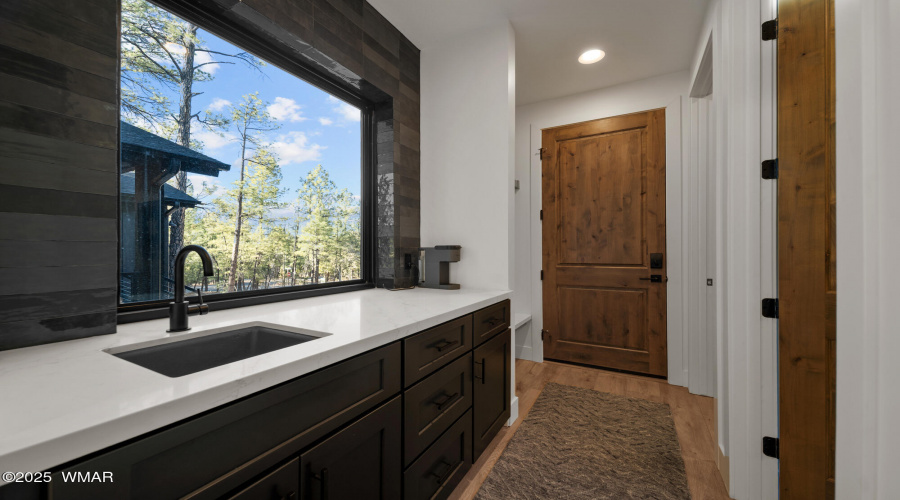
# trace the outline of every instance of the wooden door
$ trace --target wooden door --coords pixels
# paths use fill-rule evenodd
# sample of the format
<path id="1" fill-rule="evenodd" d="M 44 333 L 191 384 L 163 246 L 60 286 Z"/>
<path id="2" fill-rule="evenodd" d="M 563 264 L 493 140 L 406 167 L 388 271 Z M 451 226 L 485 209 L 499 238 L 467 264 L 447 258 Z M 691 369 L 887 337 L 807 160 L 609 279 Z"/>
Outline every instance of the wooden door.
<path id="1" fill-rule="evenodd" d="M 779 399 L 780 462 L 779 482 L 781 499 L 834 499 L 835 491 L 836 294 L 835 216 L 836 210 L 835 167 L 835 93 L 834 0 L 780 0 L 778 4 L 777 95 L 779 176 L 778 181 Z"/>
<path id="2" fill-rule="evenodd" d="M 544 349 L 547 358 L 662 376 L 667 374 L 666 329 L 665 192 L 665 113 L 660 109 L 542 130 L 543 275 Z M 659 266 L 651 269 L 651 253 L 663 256 Z M 655 274 L 660 281 L 650 281 Z"/>

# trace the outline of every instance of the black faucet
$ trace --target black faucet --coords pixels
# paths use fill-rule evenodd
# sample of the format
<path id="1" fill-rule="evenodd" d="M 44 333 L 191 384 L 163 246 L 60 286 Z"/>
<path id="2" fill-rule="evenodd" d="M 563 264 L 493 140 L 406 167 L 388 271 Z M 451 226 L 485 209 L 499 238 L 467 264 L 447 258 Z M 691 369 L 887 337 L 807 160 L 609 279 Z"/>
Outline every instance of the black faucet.
<path id="1" fill-rule="evenodd" d="M 168 332 L 177 332 L 190 330 L 188 323 L 188 316 L 194 314 L 204 315 L 208 313 L 208 305 L 203 304 L 201 292 L 197 290 L 199 301 L 199 305 L 190 305 L 184 298 L 184 271 L 187 255 L 191 252 L 196 252 L 201 258 L 204 276 L 214 276 L 212 257 L 206 249 L 197 245 L 187 245 L 180 250 L 175 259 L 175 280 L 174 301 L 169 304 L 170 327 Z"/>

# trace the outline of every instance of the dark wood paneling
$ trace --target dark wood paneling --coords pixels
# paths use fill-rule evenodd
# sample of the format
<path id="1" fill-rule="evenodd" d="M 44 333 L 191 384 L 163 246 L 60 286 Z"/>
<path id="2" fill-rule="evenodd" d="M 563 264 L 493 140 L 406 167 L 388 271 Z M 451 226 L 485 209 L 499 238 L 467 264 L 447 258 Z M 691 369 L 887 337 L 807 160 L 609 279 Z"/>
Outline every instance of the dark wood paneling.
<path id="1" fill-rule="evenodd" d="M 117 295 L 118 129 L 118 0 L 25 0 L 0 3 L 0 143 L 0 322 L 0 350 L 115 332 Z"/>
<path id="2" fill-rule="evenodd" d="M 72 166 L 80 168 L 96 170 L 111 173 L 114 177 L 118 172 L 117 160 L 118 153 L 112 150 L 24 133 L 12 129 L 0 128 L 0 161 L 7 162 L 7 158 L 18 158 Z"/>
<path id="3" fill-rule="evenodd" d="M 116 310 L 112 309 L 104 312 L 81 314 L 70 316 L 53 317 L 42 319 L 0 323 L 0 350 L 15 349 L 35 345 L 35 339 L 40 339 L 40 344 L 44 344 L 64 341 L 99 335 L 114 333 L 116 325 Z"/>
<path id="4" fill-rule="evenodd" d="M 115 104 L 83 96 L 63 89 L 0 73 L 0 99 L 12 103 L 68 116 L 115 127 L 118 127 L 118 110 Z"/>
<path id="5" fill-rule="evenodd" d="M 111 304 L 115 304 L 117 289 L 113 287 L 89 290 L 81 290 L 31 294 L 21 294 L 0 296 L 0 311 L 3 311 L 3 321 L 8 323 L 39 320 L 43 318 L 53 318 L 73 316 L 83 313 L 106 312 L 112 310 Z"/>
<path id="6" fill-rule="evenodd" d="M 52 292 L 86 290 L 115 287 L 116 283 L 117 262 L 112 262 L 103 265 L 91 266 L 6 268 L 0 268 L 0 295 L 34 294 Z"/>
<path id="7" fill-rule="evenodd" d="M 86 5 L 81 6 L 71 1 L 64 2 L 61 9 L 55 3 L 48 0 L 34 1 L 0 1 L 0 19 L 17 23 L 41 31 L 53 34 L 69 42 L 105 55 L 111 58 L 116 58 L 118 53 L 118 32 L 115 25 L 103 26 L 107 29 L 98 29 L 97 25 L 83 21 L 70 13 L 79 9 L 85 9 Z M 117 12 L 119 2 L 110 0 L 92 0 L 97 15 L 110 11 Z"/>
<path id="8" fill-rule="evenodd" d="M 117 220 L 112 218 L 106 219 L 86 217 L 18 213 L 6 213 L 0 212 L 0 240 L 25 241 L 101 241 L 117 243 Z"/>
<path id="9" fill-rule="evenodd" d="M 71 91 L 89 97 L 112 103 L 117 102 L 116 75 L 110 75 L 106 78 L 91 73 L 8 47 L 0 45 L 0 66 L 4 73 L 24 78 Z"/>
<path id="10" fill-rule="evenodd" d="M 0 178 L 5 185 L 38 188 L 72 192 L 116 196 L 118 188 L 116 178 L 108 173 L 96 170 L 84 169 L 67 165 L 40 162 L 31 160 L 13 159 L 0 157 Z"/>
<path id="11" fill-rule="evenodd" d="M 48 189 L 30 188 L 0 184 L 0 212 L 13 212 L 58 215 L 67 215 L 103 218 L 116 218 L 118 201 L 116 196 L 101 195 L 60 191 Z"/>
<path id="12" fill-rule="evenodd" d="M 94 266 L 115 263 L 117 258 L 116 248 L 108 242 L 31 241 L 20 241 L 0 240 L 0 268 L 56 267 L 75 266 Z"/>
<path id="13" fill-rule="evenodd" d="M 70 117 L 59 114 L 6 102 L 0 101 L 0 127 L 13 128 L 21 132 L 50 137 L 72 142 L 114 150 L 118 149 L 118 132 L 116 127 Z"/>

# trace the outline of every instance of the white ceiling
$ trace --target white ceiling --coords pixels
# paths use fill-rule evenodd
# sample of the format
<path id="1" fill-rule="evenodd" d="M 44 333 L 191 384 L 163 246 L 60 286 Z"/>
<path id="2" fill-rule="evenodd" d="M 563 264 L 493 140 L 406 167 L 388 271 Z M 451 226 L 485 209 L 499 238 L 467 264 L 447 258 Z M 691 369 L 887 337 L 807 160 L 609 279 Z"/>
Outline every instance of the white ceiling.
<path id="1" fill-rule="evenodd" d="M 691 63 L 698 41 L 708 0 L 370 0 L 368 1 L 420 48 L 425 49 L 444 40 L 508 18 L 516 33 L 517 104 L 527 104 L 686 69 Z M 584 50 L 595 47 L 606 51 L 606 57 L 594 65 L 580 65 L 576 59 Z"/>

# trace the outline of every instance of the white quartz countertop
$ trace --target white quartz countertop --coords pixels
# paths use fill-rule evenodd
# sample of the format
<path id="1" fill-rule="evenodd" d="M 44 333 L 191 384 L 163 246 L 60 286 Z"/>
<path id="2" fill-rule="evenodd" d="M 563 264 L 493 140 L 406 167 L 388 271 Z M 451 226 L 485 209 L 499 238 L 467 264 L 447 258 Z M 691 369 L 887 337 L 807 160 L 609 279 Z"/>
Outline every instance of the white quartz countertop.
<path id="1" fill-rule="evenodd" d="M 456 291 L 421 289 L 397 291 L 374 289 L 219 311 L 190 318 L 191 332 L 167 335 L 168 318 L 122 325 L 115 334 L 0 352 L 0 471 L 40 472 L 259 391 L 469 313 L 510 297 L 510 291 L 461 289 Z M 103 350 L 190 334 L 251 322 L 261 322 L 331 334 L 323 338 L 182 377 L 170 378 L 116 357 Z"/>

